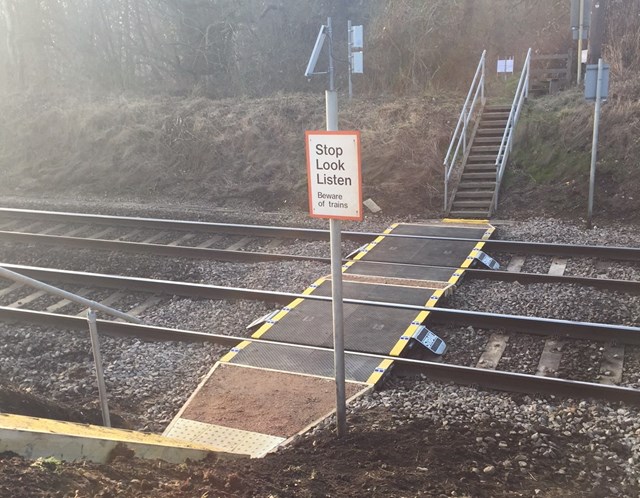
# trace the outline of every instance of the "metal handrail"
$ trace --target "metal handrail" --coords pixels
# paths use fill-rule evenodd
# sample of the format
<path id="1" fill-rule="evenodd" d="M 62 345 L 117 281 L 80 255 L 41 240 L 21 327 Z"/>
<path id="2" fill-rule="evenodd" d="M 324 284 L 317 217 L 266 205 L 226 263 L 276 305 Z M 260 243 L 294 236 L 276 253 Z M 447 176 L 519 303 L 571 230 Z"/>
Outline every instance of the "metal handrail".
<path id="1" fill-rule="evenodd" d="M 529 47 L 522 71 L 514 97 L 509 116 L 496 159 L 496 187 L 491 209 L 491 213 L 497 208 L 499 192 L 503 175 L 509 156 L 513 146 L 514 133 L 524 101 L 528 98 L 530 78 L 530 66 L 532 49 Z"/>
<path id="2" fill-rule="evenodd" d="M 94 309 L 124 320 L 139 324 L 143 321 L 131 315 L 130 315 L 100 303 L 47 284 L 40 281 L 12 271 L 0 265 L 0 277 L 30 286 L 34 288 L 39 289 L 48 293 L 53 294 L 68 300 L 82 305 L 90 309 Z"/>
<path id="3" fill-rule="evenodd" d="M 447 211 L 448 203 L 448 184 L 456 162 L 461 146 L 463 151 L 463 156 L 466 155 L 467 149 L 469 145 L 467 141 L 469 122 L 474 113 L 476 104 L 480 96 L 481 106 L 486 103 L 485 94 L 485 74 L 486 50 L 484 50 L 481 56 L 473 79 L 454 132 L 444 161 L 444 210 Z"/>
<path id="4" fill-rule="evenodd" d="M 50 285 L 0 266 L 0 277 L 9 280 L 29 286 L 63 298 L 82 305 L 88 307 L 87 317 L 96 373 L 96 377 L 103 422 L 106 427 L 110 427 L 111 424 L 107 400 L 106 385 L 104 379 L 97 327 L 97 322 L 95 310 L 99 310 L 105 313 L 130 322 L 141 324 L 142 320 L 92 300 L 87 299 L 59 288 Z"/>

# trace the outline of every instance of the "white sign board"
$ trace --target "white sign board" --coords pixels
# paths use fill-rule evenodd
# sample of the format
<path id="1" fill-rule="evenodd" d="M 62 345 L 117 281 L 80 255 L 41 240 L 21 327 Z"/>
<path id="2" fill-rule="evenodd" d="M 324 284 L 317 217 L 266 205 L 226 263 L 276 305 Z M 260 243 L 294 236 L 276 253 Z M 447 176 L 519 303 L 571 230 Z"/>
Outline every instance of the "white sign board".
<path id="1" fill-rule="evenodd" d="M 362 24 L 357 26 L 352 26 L 352 48 L 361 49 L 364 47 L 364 39 L 363 28 Z"/>
<path id="2" fill-rule="evenodd" d="M 361 221 L 363 217 L 362 202 L 360 147 L 360 131 L 306 131 L 306 142 L 309 206 L 311 217 L 330 219 Z"/>
<path id="3" fill-rule="evenodd" d="M 504 60 L 498 60 L 497 63 L 497 72 L 500 73 L 513 73 L 514 71 L 514 59 L 508 59 Z"/>
<path id="4" fill-rule="evenodd" d="M 355 52 L 353 53 L 352 54 L 352 73 L 357 74 L 362 74 L 363 72 L 363 52 Z"/>

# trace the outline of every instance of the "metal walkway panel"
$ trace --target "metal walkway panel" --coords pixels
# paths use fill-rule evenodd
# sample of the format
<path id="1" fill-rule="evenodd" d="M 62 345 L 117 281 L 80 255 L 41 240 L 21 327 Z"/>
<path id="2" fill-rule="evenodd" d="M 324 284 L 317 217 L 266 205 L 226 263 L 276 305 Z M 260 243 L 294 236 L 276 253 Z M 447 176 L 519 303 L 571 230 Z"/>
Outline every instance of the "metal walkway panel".
<path id="1" fill-rule="evenodd" d="M 230 350 L 210 372 L 164 433 L 216 445 L 230 452 L 242 452 L 260 456 L 307 429 L 333 412 L 335 401 L 332 312 L 331 302 L 301 298 L 294 300 L 262 324 L 252 337 L 277 342 L 330 348 L 326 350 L 244 341 Z M 344 298 L 432 307 L 461 277 L 494 229 L 489 223 L 465 220 L 445 220 L 428 225 L 395 224 L 360 251 L 352 260 L 343 265 L 343 294 Z M 406 310 L 357 304 L 344 304 L 345 349 L 397 356 L 405 354 L 413 335 L 428 318 L 429 311 Z M 379 360 L 348 354 L 345 357 L 347 397 L 356 397 L 383 380 L 393 365 L 393 359 Z M 331 296 L 331 280 L 324 276 L 308 287 L 303 295 Z M 387 237 L 387 234 L 396 234 L 471 239 L 465 241 Z"/>
<path id="2" fill-rule="evenodd" d="M 345 281 L 343 284 L 343 298 L 348 299 L 406 304 L 421 306 L 425 303 L 436 289 L 431 288 L 389 285 L 381 285 L 359 282 L 353 282 Z M 331 296 L 331 280 L 326 280 L 318 286 L 312 294 L 316 296 Z M 368 305 L 366 309 L 372 309 Z"/>
<path id="3" fill-rule="evenodd" d="M 442 282 L 447 282 L 456 268 L 444 267 L 387 263 L 383 263 L 364 261 L 359 261 L 354 264 L 349 266 L 344 272 L 345 275 L 361 275 L 405 279 L 429 281 Z"/>
<path id="4" fill-rule="evenodd" d="M 277 344 L 248 344 L 245 348 L 239 349 L 235 355 L 225 358 L 229 363 L 273 370 L 304 374 L 333 379 L 334 375 L 334 358 L 333 351 L 326 351 L 307 349 L 291 346 L 285 346 Z M 380 362 L 378 359 L 345 354 L 345 376 L 347 381 L 366 383 Z"/>
<path id="5" fill-rule="evenodd" d="M 446 223 L 420 224 L 404 223 L 398 224 L 391 233 L 401 235 L 411 235 L 437 237 L 451 237 L 455 238 L 480 239 L 484 236 L 487 230 L 491 226 L 487 223 L 467 223 L 463 220 L 457 221 L 453 219 Z"/>
<path id="6" fill-rule="evenodd" d="M 398 224 L 389 232 L 394 235 L 410 235 L 440 237 L 453 237 L 465 239 L 472 239 L 472 241 L 406 238 L 380 236 L 378 241 L 368 247 L 364 252 L 355 257 L 359 260 L 420 265 L 452 267 L 458 268 L 466 259 L 474 248 L 478 246 L 477 240 L 489 237 L 494 228 L 489 225 L 429 225 Z"/>
<path id="7" fill-rule="evenodd" d="M 344 303 L 344 326 L 345 349 L 353 351 L 388 354 L 417 315 L 416 310 L 409 310 Z M 333 348 L 333 331 L 331 302 L 306 300 L 287 313 L 283 319 L 274 324 L 260 336 L 261 339 Z M 356 282 L 344 282 L 343 290 L 345 298 L 372 301 L 407 304 L 419 306 L 424 306 L 436 289 L 391 285 L 378 285 Z M 331 296 L 331 281 L 325 281 L 315 290 L 314 295 Z"/>

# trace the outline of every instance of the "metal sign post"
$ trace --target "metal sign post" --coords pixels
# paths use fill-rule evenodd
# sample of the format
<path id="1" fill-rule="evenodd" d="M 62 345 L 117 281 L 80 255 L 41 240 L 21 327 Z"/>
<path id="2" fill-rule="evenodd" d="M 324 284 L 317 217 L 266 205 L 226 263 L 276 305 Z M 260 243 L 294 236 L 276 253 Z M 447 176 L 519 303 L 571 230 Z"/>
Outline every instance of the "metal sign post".
<path id="1" fill-rule="evenodd" d="M 348 77 L 349 99 L 352 99 L 353 95 L 353 91 L 352 74 L 363 74 L 363 50 L 364 42 L 363 25 L 353 26 L 350 20 L 348 22 L 348 56 L 349 66 Z"/>
<path id="2" fill-rule="evenodd" d="M 308 78 L 315 73 L 315 67 L 325 36 L 329 42 L 329 88 L 326 92 L 326 132 L 306 131 L 306 139 L 309 203 L 311 217 L 330 219 L 330 242 L 332 285 L 332 304 L 334 347 L 334 366 L 336 389 L 337 434 L 341 437 L 347 434 L 346 415 L 345 363 L 341 239 L 341 220 L 362 220 L 361 172 L 360 165 L 360 132 L 338 132 L 338 101 L 335 86 L 335 71 L 333 55 L 331 18 L 327 18 L 327 25 L 322 27 L 305 73 Z"/>
<path id="3" fill-rule="evenodd" d="M 584 4 L 584 0 L 579 0 L 579 19 L 578 42 L 577 65 L 577 83 L 579 86 L 581 82 L 582 54 L 583 33 L 584 25 L 584 10 L 585 6 Z"/>
<path id="4" fill-rule="evenodd" d="M 592 145 L 589 187 L 588 209 L 587 222 L 587 228 L 592 228 L 593 208 L 595 183 L 595 179 L 597 156 L 597 150 L 599 134 L 599 125 L 601 110 L 601 105 L 603 93 L 608 95 L 608 91 L 603 92 L 603 62 L 601 57 L 598 62 L 597 75 L 597 79 L 595 95 L 595 102 L 594 123 Z M 588 94 L 588 88 L 585 86 L 585 94 Z"/>
<path id="5" fill-rule="evenodd" d="M 348 59 L 349 63 L 348 78 L 348 91 L 349 99 L 351 100 L 353 96 L 352 69 L 353 71 L 353 53 L 352 55 L 353 39 L 352 24 L 351 20 L 348 20 L 348 27 L 347 25 L 348 33 Z"/>

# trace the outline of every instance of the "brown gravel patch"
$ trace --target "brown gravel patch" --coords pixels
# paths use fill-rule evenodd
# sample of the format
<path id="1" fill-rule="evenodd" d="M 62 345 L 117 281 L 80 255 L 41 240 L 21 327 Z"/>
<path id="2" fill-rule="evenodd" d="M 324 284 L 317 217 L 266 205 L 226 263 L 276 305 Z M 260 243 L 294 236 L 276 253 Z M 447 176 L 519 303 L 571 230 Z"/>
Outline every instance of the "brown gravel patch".
<path id="1" fill-rule="evenodd" d="M 330 413 L 335 407 L 335 384 L 333 380 L 294 374 L 220 364 L 189 403 L 181 416 L 186 419 L 243 430 L 283 437 L 293 436 L 313 422 Z M 346 397 L 350 398 L 366 387 L 361 384 L 346 383 Z"/>

